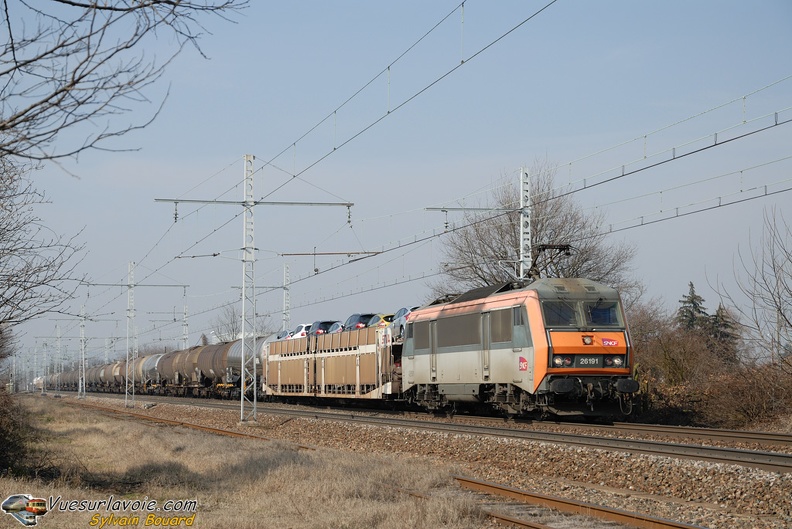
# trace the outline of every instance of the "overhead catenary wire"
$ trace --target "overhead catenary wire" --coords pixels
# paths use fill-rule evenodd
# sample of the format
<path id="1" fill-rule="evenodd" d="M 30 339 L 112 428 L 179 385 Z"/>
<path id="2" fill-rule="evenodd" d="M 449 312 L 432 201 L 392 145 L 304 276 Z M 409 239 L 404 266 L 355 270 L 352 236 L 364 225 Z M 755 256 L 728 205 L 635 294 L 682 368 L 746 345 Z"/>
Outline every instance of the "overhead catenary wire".
<path id="1" fill-rule="evenodd" d="M 721 109 L 740 101 L 744 102 L 749 97 L 755 95 L 786 81 L 792 80 L 792 73 L 765 85 L 752 91 L 692 115 L 660 127 L 651 131 L 600 150 L 591 153 L 568 162 L 564 165 L 571 165 L 584 160 L 603 154 L 632 143 L 644 140 L 659 133 Z"/>
<path id="2" fill-rule="evenodd" d="M 735 136 L 723 139 L 718 137 L 722 130 L 682 145 L 687 146 L 701 139 L 712 138 L 712 142 L 701 147 L 677 154 L 675 147 L 645 158 L 646 159 L 663 154 L 671 154 L 668 158 L 659 161 L 653 162 L 634 170 L 626 170 L 627 164 L 600 173 L 594 176 L 601 176 L 621 169 L 621 173 L 589 184 L 585 179 L 576 181 L 582 183 L 582 187 L 565 192 L 558 196 L 567 196 L 577 192 L 585 190 L 618 180 L 644 170 L 653 168 L 697 154 L 704 152 L 713 148 L 727 144 L 792 122 L 792 117 L 784 119 L 778 119 L 781 113 L 791 111 L 792 107 L 788 107 L 779 111 L 756 118 L 744 123 L 749 123 L 770 117 L 775 117 L 774 122 Z"/>
<path id="3" fill-rule="evenodd" d="M 646 170 L 650 169 L 660 164 L 676 160 L 684 156 L 688 156 L 710 148 L 723 145 L 729 142 L 741 139 L 776 126 L 788 123 L 790 120 L 779 121 L 777 119 L 775 124 L 745 133 L 721 142 L 716 141 L 712 144 L 690 152 L 678 157 L 673 157 L 667 160 L 648 165 L 629 172 L 619 175 L 608 180 L 609 182 L 615 179 L 622 178 Z M 408 243 L 404 245 L 397 245 L 383 251 L 394 251 L 405 246 L 409 246 L 415 242 L 441 236 L 443 233 L 434 233 L 427 238 L 416 239 L 413 243 Z M 578 192 L 594 186 L 590 185 L 577 190 L 573 190 L 563 194 L 562 196 Z M 295 280 L 292 284 L 305 280 L 314 276 L 308 276 Z M 332 267 L 324 271 L 326 272 L 350 263 L 343 263 L 340 265 Z M 599 182 L 594 185 L 599 185 L 607 182 Z M 190 248 L 194 247 L 199 242 L 195 242 Z M 232 222 L 233 218 L 228 220 L 226 224 Z"/>
<path id="4" fill-rule="evenodd" d="M 615 228 L 610 224 L 607 229 L 591 235 L 599 236 L 676 219 L 682 217 L 704 212 L 782 193 L 792 191 L 792 185 L 785 188 L 757 195 L 714 205 L 705 205 L 709 201 L 718 199 L 718 197 L 702 202 L 698 208 L 690 211 L 674 214 L 667 217 L 639 222 L 619 228 Z M 448 229 L 438 231 L 414 241 L 393 246 L 382 250 L 378 255 L 385 254 L 440 238 L 451 232 L 467 228 L 478 223 L 488 222 L 499 217 L 513 213 L 513 211 L 505 211 L 494 215 L 480 217 L 470 222 L 453 225 Z M 423 274 L 412 278 L 383 283 L 378 286 L 371 286 L 356 293 L 370 292 L 382 288 L 388 288 L 397 284 L 403 284 L 442 274 L 442 270 L 428 275 Z M 342 298 L 356 292 L 351 292 L 313 300 L 292 307 L 299 308 Z M 342 263 L 314 274 L 293 280 L 292 285 L 331 271 L 349 264 L 350 263 Z M 205 310 L 194 313 L 194 315 L 206 314 L 236 304 L 236 300 L 221 304 Z M 580 242 L 584 239 L 577 239 L 569 242 L 576 243 Z M 780 183 L 788 183 L 792 181 L 788 179 Z M 756 188 L 740 192 L 744 194 Z M 697 204 L 691 204 L 686 207 L 693 207 Z"/>
<path id="5" fill-rule="evenodd" d="M 648 133 L 645 135 L 640 136 L 637 138 L 643 138 L 647 136 L 649 136 L 661 130 L 665 130 L 665 129 L 675 125 L 676 124 L 682 123 L 688 120 L 693 118 L 704 114 L 713 110 L 714 109 L 710 109 L 710 110 L 705 111 L 696 115 L 689 117 L 691 118 L 686 118 L 685 120 L 681 120 L 673 124 L 672 124 L 660 129 L 656 129 L 655 131 Z M 189 248 L 181 252 L 179 255 L 184 255 L 189 249 L 194 247 L 201 242 L 205 240 L 210 236 L 211 236 L 211 234 L 216 232 L 224 226 L 231 222 L 233 222 L 233 218 L 226 223 L 218 228 L 217 228 L 205 237 L 201 239 L 200 239 Z M 299 173 L 299 174 L 295 171 L 292 175 L 293 177 L 298 178 L 302 180 L 302 178 L 299 178 L 299 175 L 305 172 L 308 168 L 306 168 L 306 169 Z M 163 266 L 156 269 L 158 270 L 162 270 L 164 267 L 173 262 L 173 259 L 171 259 L 163 265 L 161 265 Z M 155 248 L 165 237 L 170 229 L 169 227 L 169 229 L 160 239 L 155 245 Z M 487 48 L 482 48 L 478 53 L 471 56 L 471 58 L 474 57 L 479 54 L 480 52 Z M 585 157 L 583 158 L 579 158 L 576 160 L 569 163 L 573 163 L 586 158 Z M 777 83 L 788 79 L 792 76 L 790 76 L 776 82 Z M 746 95 L 751 95 L 763 89 L 760 89 Z M 333 115 L 334 115 L 338 112 L 336 111 L 342 107 L 338 107 L 332 114 Z M 144 256 L 144 259 L 148 257 L 150 255 L 151 251 Z M 361 130 L 358 134 L 362 134 L 366 130 L 368 129 L 363 129 L 365 130 Z M 742 98 L 735 98 L 737 99 L 733 99 L 731 102 L 737 101 Z M 420 92 L 416 94 L 412 97 L 416 97 L 421 94 L 420 93 Z M 431 85 L 430 85 L 426 87 L 425 86 L 424 90 L 428 89 Z M 455 11 L 451 11 L 453 12 L 446 16 L 450 16 Z M 512 31 L 518 27 L 519 27 L 519 25 L 512 29 Z M 497 40 L 490 44 L 491 45 L 498 40 L 500 40 L 501 39 L 497 39 Z M 506 35 L 509 33 L 505 33 L 501 38 L 504 38 L 502 37 Z M 436 82 L 440 80 L 444 77 L 439 78 Z M 459 8 L 459 7 L 464 5 L 464 3 L 457 7 Z M 376 77 L 370 82 L 372 82 L 378 77 Z M 271 159 L 274 161 L 277 157 L 276 155 L 276 158 Z M 462 62 L 464 63 L 465 61 L 463 58 Z M 403 103 L 403 104 L 409 101 L 410 100 L 408 100 Z M 310 183 L 304 180 L 302 181 L 305 181 L 306 183 Z M 548 4 L 548 6 L 551 5 L 552 3 L 551 1 L 551 4 Z M 770 85 L 766 85 L 768 86 L 772 86 L 772 84 Z M 355 235 L 357 239 L 357 234 L 355 234 Z M 289 149 L 287 148 L 284 152 Z M 743 96 L 743 100 L 744 98 L 746 96 Z M 361 247 L 363 246 L 361 242 Z M 713 107 L 716 108 L 720 108 L 718 107 Z M 318 124 L 317 125 L 321 124 L 321 122 Z M 636 141 L 634 140 L 629 140 L 632 141 Z M 600 182 L 603 183 L 607 183 L 605 182 Z M 358 241 L 360 242 L 359 239 L 358 237 Z M 308 131 L 309 133 L 312 131 Z M 590 155 L 588 156 L 592 156 L 594 155 Z M 570 192 L 570 193 L 571 194 L 573 191 Z M 352 137 L 350 140 L 353 139 Z M 547 7 L 546 5 L 545 9 Z M 525 22 L 524 20 L 523 24 Z M 299 138 L 302 139 L 302 138 L 303 137 Z M 605 151 L 600 151 L 603 152 Z M 598 185 L 600 184 L 595 184 Z M 154 249 L 153 247 L 152 250 Z"/>
<path id="6" fill-rule="evenodd" d="M 271 167 L 273 162 L 291 149 L 296 148 L 296 144 L 304 139 L 317 129 L 324 123 L 332 117 L 336 117 L 338 111 L 342 109 L 358 96 L 384 74 L 386 73 L 427 37 L 454 14 L 464 3 L 464 1 L 446 15 L 405 50 L 401 54 L 356 91 L 328 114 L 264 164 Z M 289 175 L 297 177 L 300 174 L 295 170 Z M 281 169 L 281 171 L 288 172 Z"/>
<path id="7" fill-rule="evenodd" d="M 461 60 L 458 64 L 447 70 L 392 108 L 388 108 L 385 113 L 376 118 L 344 140 L 337 144 L 331 149 L 318 157 L 300 170 L 294 170 L 290 175 L 294 178 L 305 173 L 371 129 L 385 119 L 404 107 L 468 63 L 488 50 L 542 13 L 559 0 L 552 0 L 518 23 L 479 49 L 466 59 Z M 397 61 L 403 57 L 428 35 L 432 32 L 462 6 L 464 2 L 447 15 L 422 37 L 401 54 L 398 59 L 385 68 L 370 81 L 344 102 L 341 106 L 346 105 L 392 66 Z M 322 120 L 268 161 L 265 165 L 269 165 L 302 140 L 338 111 L 342 107 L 339 107 Z M 279 189 L 286 185 L 289 181 L 282 183 Z"/>
<path id="8" fill-rule="evenodd" d="M 307 136 L 346 105 L 391 67 L 404 57 L 432 32 L 435 30 L 455 12 L 463 7 L 464 3 L 461 3 L 438 22 L 428 31 L 376 75 L 320 121 L 299 137 L 266 163 L 265 167 L 271 165 L 274 161 Z M 555 3 L 555 0 L 547 4 L 477 51 L 466 60 L 461 60 L 460 64 L 449 70 L 415 93 L 392 110 L 397 110 L 414 99 L 470 60 L 476 57 L 506 37 Z M 791 78 L 792 76 L 788 76 L 779 80 L 764 86 L 740 97 L 660 128 L 638 137 L 643 138 L 654 134 L 708 113 L 755 94 Z M 346 141 L 301 171 L 293 173 L 292 177 L 297 177 L 337 150 L 339 146 L 342 146 L 363 133 L 389 114 L 390 111 L 372 123 L 360 130 Z M 287 181 L 276 189 L 284 187 L 288 182 Z M 630 140 L 619 145 L 625 144 L 636 140 Z M 574 161 L 580 161 L 584 157 Z"/>

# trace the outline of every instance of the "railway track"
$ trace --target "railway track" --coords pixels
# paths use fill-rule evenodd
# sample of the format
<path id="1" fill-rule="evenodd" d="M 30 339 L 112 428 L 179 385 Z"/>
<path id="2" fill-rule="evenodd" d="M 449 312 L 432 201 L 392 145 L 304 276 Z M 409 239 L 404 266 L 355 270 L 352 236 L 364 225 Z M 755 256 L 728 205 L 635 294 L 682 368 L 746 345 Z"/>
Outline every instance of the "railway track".
<path id="1" fill-rule="evenodd" d="M 792 434 L 773 432 L 751 431 L 636 423 L 618 423 L 607 424 L 564 422 L 538 421 L 527 419 L 508 419 L 501 417 L 466 415 L 454 415 L 438 421 L 445 422 L 471 424 L 492 424 L 503 427 L 512 425 L 518 428 L 544 430 L 551 428 L 575 431 L 604 432 L 614 436 L 632 436 L 636 435 L 667 438 L 698 440 L 709 442 L 727 443 L 735 445 L 754 445 L 772 447 L 792 452 Z M 424 420 L 431 416 L 425 413 L 386 410 L 378 408 L 368 409 L 359 407 L 353 408 L 336 407 L 324 405 L 320 407 L 281 405 L 296 409 L 318 410 L 322 412 L 351 413 L 366 415 L 422 418 Z M 196 399 L 185 401 L 183 397 L 170 397 L 139 395 L 137 399 L 152 400 L 163 399 L 174 404 L 201 403 L 196 405 L 229 409 L 238 408 L 238 403 L 231 401 L 200 400 Z M 119 394 L 107 393 L 92 395 L 99 397 L 120 398 Z M 268 403 L 259 403 L 260 408 L 269 412 L 273 409 L 273 405 Z"/>
<path id="2" fill-rule="evenodd" d="M 623 527 L 666 529 L 703 529 L 697 526 L 682 523 L 573 500 L 556 496 L 535 493 L 463 476 L 453 476 L 461 488 L 479 494 L 477 502 L 484 505 L 481 510 L 488 516 L 502 525 L 535 529 L 552 529 L 560 527 L 586 527 L 592 529 L 617 529 Z M 218 435 L 267 441 L 273 440 L 266 437 L 230 430 L 210 427 L 188 422 L 154 417 L 128 409 L 121 409 L 104 406 L 84 401 L 63 401 L 68 404 L 85 407 L 108 413 L 125 416 L 157 423 L 183 427 Z M 314 450 L 312 446 L 298 445 L 299 449 Z M 228 407 L 218 403 L 207 407 L 223 408 Z M 564 521 L 558 522 L 560 516 Z"/>
<path id="3" fill-rule="evenodd" d="M 457 422 L 444 422 L 399 418 L 389 414 L 353 412 L 349 410 L 319 410 L 315 409 L 274 407 L 261 404 L 258 409 L 263 413 L 293 417 L 339 421 L 371 426 L 405 428 L 464 435 L 496 437 L 550 443 L 588 448 L 695 460 L 749 467 L 780 473 L 792 473 L 792 454 L 715 446 L 684 444 L 642 439 L 628 439 L 561 432 L 471 424 L 461 424 Z M 186 402 L 181 398 L 155 397 L 144 396 L 138 400 L 184 404 L 224 409 L 234 409 L 239 405 L 228 401 L 192 400 Z"/>
<path id="4" fill-rule="evenodd" d="M 760 432 L 707 428 L 644 424 L 636 423 L 615 423 L 611 425 L 584 424 L 552 422 L 553 427 L 568 429 L 572 431 L 578 430 L 601 431 L 616 435 L 647 435 L 658 437 L 681 439 L 693 439 L 716 442 L 724 442 L 741 445 L 759 445 L 769 447 L 778 447 L 792 450 L 792 435 L 788 434 L 772 432 Z M 542 424 L 534 424 L 541 428 Z"/>
<path id="5" fill-rule="evenodd" d="M 399 427 L 468 435 L 497 437 L 560 444 L 564 445 L 660 456 L 682 458 L 757 468 L 773 472 L 786 473 L 792 472 L 792 454 L 700 445 L 678 444 L 652 440 L 624 439 L 586 435 L 495 427 L 431 422 L 416 420 L 377 417 L 312 411 L 291 411 L 267 409 L 266 413 L 273 413 L 318 419 L 339 420 L 369 425 Z"/>
<path id="6" fill-rule="evenodd" d="M 529 504 L 558 511 L 570 515 L 580 515 L 626 526 L 648 529 L 692 529 L 700 527 L 669 520 L 662 519 L 591 504 L 554 496 L 534 493 L 514 488 L 461 476 L 454 477 L 460 486 L 466 489 L 501 498 L 508 498 L 516 501 L 521 504 Z M 512 516 L 493 511 L 487 511 L 490 516 L 504 523 L 524 527 L 549 527 L 543 524 L 526 524 L 522 518 Z M 587 523 L 587 528 L 592 525 Z"/>

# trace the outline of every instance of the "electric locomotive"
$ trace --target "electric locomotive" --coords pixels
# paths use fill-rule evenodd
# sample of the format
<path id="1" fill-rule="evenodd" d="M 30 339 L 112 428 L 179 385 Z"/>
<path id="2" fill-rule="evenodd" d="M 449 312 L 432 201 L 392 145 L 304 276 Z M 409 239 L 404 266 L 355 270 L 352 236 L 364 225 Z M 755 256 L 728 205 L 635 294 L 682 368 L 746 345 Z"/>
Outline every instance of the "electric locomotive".
<path id="1" fill-rule="evenodd" d="M 401 360 L 402 378 L 401 387 L 405 397 L 424 407 L 438 409 L 487 404 L 512 414 L 607 416 L 629 414 L 632 410 L 632 398 L 640 387 L 632 377 L 633 357 L 622 305 L 617 290 L 586 279 L 541 279 L 522 287 L 506 284 L 476 289 L 444 303 L 430 305 L 413 311 L 408 318 Z"/>

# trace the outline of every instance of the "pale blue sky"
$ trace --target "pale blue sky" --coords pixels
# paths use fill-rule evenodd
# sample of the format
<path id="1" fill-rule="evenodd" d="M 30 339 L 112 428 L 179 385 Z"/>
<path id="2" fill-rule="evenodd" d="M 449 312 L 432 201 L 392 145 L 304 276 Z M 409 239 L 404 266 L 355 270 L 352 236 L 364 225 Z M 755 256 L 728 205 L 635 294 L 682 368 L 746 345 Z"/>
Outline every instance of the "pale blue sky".
<path id="1" fill-rule="evenodd" d="M 33 176 L 54 202 L 39 212 L 46 223 L 68 234 L 83 228 L 88 254 L 79 269 L 100 283 L 125 283 L 128 261 L 138 261 L 137 282 L 190 284 L 186 298 L 180 289 L 137 288 L 135 297 L 141 345 L 162 338 L 172 344 L 181 337 L 181 325 L 163 326 L 161 313 L 189 307 L 192 345 L 220 314 L 213 309 L 240 297 L 242 222 L 233 206 L 179 207 L 183 221 L 173 225 L 173 206 L 154 202 L 158 198 L 242 200 L 243 154 L 256 155 L 256 168 L 284 152 L 256 176 L 256 195 L 275 201 L 354 201 L 349 227 L 345 208 L 259 207 L 256 212 L 257 285 L 280 285 L 284 263 L 289 263 L 293 284 L 291 325 L 318 319 L 344 319 L 354 311 L 391 312 L 427 298 L 426 280 L 405 281 L 437 270 L 443 239 L 405 248 L 311 277 L 314 266 L 324 271 L 349 260 L 344 257 L 294 257 L 283 253 L 383 250 L 444 226 L 445 217 L 424 207 L 485 202 L 493 186 L 516 180 L 520 167 L 541 158 L 559 164 L 558 183 L 597 182 L 602 171 L 641 160 L 645 154 L 702 147 L 708 140 L 682 145 L 749 120 L 745 127 L 719 136 L 737 135 L 769 123 L 749 121 L 792 106 L 792 78 L 755 92 L 792 75 L 792 5 L 788 2 L 659 1 L 560 1 L 485 49 L 547 3 L 530 1 L 467 2 L 412 50 L 308 136 L 296 141 L 370 81 L 455 8 L 459 2 L 257 2 L 232 24 L 212 21 L 201 45 L 209 61 L 188 48 L 148 95 L 155 102 L 170 88 L 164 111 L 150 127 L 119 139 L 113 146 L 141 150 L 117 153 L 90 152 L 64 164 L 79 180 L 51 164 Z M 624 227 L 640 216 L 727 196 L 726 202 L 747 197 L 746 188 L 780 182 L 773 189 L 791 188 L 792 123 L 575 194 L 581 205 L 604 208 L 609 223 Z M 735 253 L 760 237 L 763 211 L 775 206 L 792 221 L 792 192 L 613 234 L 612 238 L 636 244 L 635 275 L 646 283 L 649 297 L 662 297 L 672 309 L 693 281 L 713 312 L 718 300 L 706 281 L 732 283 Z M 91 349 L 102 349 L 105 336 L 125 336 L 127 296 L 123 288 L 93 288 L 73 305 L 117 322 L 87 323 Z M 55 321 L 45 320 L 24 326 L 23 345 L 32 350 L 54 331 Z M 281 292 L 259 295 L 258 312 L 274 312 L 272 325 L 280 325 Z M 155 105 L 134 105 L 134 113 L 122 120 L 147 119 Z M 333 149 L 398 106 L 397 110 L 325 158 Z M 76 325 L 60 321 L 63 336 L 80 336 Z M 219 258 L 174 259 L 175 255 L 201 255 L 224 252 Z M 675 188 L 742 169 L 744 173 Z M 422 92 L 465 59 L 466 63 Z M 64 340 L 74 354 L 77 340 Z M 733 104 L 705 112 L 747 95 Z M 662 191 L 638 200 L 634 196 Z M 792 119 L 788 109 L 779 118 Z"/>

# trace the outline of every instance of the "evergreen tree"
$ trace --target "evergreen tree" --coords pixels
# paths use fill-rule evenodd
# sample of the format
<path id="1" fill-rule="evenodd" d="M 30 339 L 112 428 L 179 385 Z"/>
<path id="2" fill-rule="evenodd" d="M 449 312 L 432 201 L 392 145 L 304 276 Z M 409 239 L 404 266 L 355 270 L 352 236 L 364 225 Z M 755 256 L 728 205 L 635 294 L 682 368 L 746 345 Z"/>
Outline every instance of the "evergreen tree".
<path id="1" fill-rule="evenodd" d="M 704 300 L 700 295 L 696 294 L 694 284 L 689 281 L 689 293 L 679 301 L 681 305 L 677 312 L 675 320 L 681 327 L 687 330 L 703 330 L 708 327 L 709 317 L 704 306 Z"/>
<path id="2" fill-rule="evenodd" d="M 722 304 L 719 304 L 718 308 L 715 313 L 711 316 L 709 321 L 710 327 L 710 337 L 712 341 L 712 348 L 717 355 L 727 364 L 733 365 L 738 363 L 738 344 L 740 337 L 737 329 L 737 323 Z"/>

